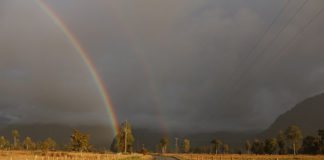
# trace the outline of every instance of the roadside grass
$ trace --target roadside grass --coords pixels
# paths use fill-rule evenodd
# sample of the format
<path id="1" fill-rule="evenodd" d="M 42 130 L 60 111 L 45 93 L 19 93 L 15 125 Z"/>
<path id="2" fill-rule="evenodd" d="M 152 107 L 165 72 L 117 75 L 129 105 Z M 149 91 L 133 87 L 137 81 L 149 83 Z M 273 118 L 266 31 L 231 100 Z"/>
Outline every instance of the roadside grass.
<path id="1" fill-rule="evenodd" d="M 0 160 L 148 160 L 152 159 L 152 156 L 148 155 L 136 154 L 125 154 L 127 155 L 121 154 L 109 153 L 105 154 L 93 153 L 81 153 L 83 154 L 76 152 L 53 152 L 51 151 L 46 153 L 46 154 L 40 151 L 1 151 L 0 149 Z"/>
<path id="2" fill-rule="evenodd" d="M 175 157 L 176 158 L 180 160 L 324 160 L 324 155 L 299 155 L 293 156 L 295 155 L 263 155 L 243 154 L 242 155 L 236 154 L 221 154 L 217 155 L 207 154 L 166 154 L 165 156 Z"/>

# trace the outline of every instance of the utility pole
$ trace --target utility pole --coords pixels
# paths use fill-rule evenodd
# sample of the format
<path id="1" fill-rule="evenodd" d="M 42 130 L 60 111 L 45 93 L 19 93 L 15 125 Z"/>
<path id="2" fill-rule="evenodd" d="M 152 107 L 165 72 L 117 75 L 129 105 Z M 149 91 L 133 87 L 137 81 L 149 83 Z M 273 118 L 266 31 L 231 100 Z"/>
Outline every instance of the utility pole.
<path id="1" fill-rule="evenodd" d="M 179 138 L 175 137 L 175 153 L 178 153 L 178 139 Z"/>

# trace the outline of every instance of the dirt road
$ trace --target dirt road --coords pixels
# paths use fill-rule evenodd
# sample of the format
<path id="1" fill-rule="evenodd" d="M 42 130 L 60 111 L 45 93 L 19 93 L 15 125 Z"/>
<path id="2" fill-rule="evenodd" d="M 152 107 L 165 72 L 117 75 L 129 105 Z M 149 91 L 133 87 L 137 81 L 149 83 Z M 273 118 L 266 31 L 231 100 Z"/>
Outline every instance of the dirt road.
<path id="1" fill-rule="evenodd" d="M 178 160 L 178 159 L 173 157 L 159 156 L 153 156 L 153 160 Z"/>

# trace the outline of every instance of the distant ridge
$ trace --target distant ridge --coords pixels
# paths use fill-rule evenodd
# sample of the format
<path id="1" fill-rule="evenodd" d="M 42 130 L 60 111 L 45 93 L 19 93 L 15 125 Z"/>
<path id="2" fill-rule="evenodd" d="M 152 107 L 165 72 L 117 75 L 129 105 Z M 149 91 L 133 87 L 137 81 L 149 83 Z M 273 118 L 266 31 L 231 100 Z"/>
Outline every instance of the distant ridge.
<path id="1" fill-rule="evenodd" d="M 270 127 L 260 134 L 259 137 L 263 138 L 272 137 L 277 137 L 279 130 L 283 130 L 284 131 L 287 127 L 291 125 L 295 125 L 299 127 L 301 130 L 303 135 L 316 135 L 318 129 L 324 129 L 324 94 L 320 94 L 313 97 L 308 98 L 299 103 L 294 107 L 290 110 L 279 116 Z"/>

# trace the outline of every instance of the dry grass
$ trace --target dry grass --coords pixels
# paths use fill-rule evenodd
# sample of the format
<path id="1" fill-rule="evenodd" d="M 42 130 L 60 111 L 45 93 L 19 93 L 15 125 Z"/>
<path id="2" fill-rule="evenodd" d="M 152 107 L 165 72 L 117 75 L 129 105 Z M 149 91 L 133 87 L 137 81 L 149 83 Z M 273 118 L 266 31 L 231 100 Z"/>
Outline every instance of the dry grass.
<path id="1" fill-rule="evenodd" d="M 152 158 L 152 157 L 148 155 L 144 156 L 141 154 L 129 154 L 131 155 L 116 154 L 110 153 L 112 154 L 106 154 L 88 153 L 84 153 L 81 155 L 80 153 L 70 152 L 49 152 L 45 154 L 40 151 L 0 151 L 0 160 L 148 160 Z"/>
<path id="2" fill-rule="evenodd" d="M 244 154 L 240 155 L 236 154 L 222 154 L 218 155 L 204 154 L 167 154 L 167 156 L 175 157 L 181 160 L 324 160 L 324 155 L 296 155 L 298 156 L 290 155 L 250 155 Z"/>

